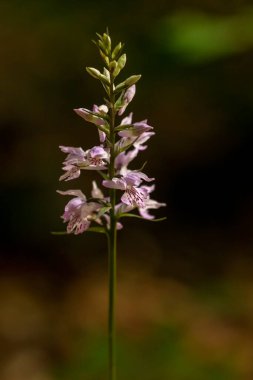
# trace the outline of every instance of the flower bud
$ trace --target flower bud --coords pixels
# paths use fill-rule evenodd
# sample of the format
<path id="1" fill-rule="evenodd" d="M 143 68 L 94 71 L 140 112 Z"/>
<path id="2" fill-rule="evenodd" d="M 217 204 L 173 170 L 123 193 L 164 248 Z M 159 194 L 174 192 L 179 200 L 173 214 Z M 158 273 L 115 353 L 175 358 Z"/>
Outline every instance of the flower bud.
<path id="1" fill-rule="evenodd" d="M 131 86 L 136 83 L 137 83 L 137 82 L 141 77 L 141 75 L 134 75 L 130 77 L 125 80 L 125 83 L 127 87 Z"/>
<path id="2" fill-rule="evenodd" d="M 98 79 L 104 83 L 104 84 L 109 85 L 110 85 L 110 82 L 106 75 L 101 74 L 100 71 L 94 68 L 90 67 L 86 67 L 86 69 L 89 74 L 96 79 Z"/>
<path id="3" fill-rule="evenodd" d="M 118 62 L 118 67 L 120 67 L 120 70 L 123 69 L 126 63 L 126 54 L 124 54 L 120 56 L 120 59 L 119 57 L 117 64 Z"/>
<path id="4" fill-rule="evenodd" d="M 118 114 L 119 116 L 123 114 L 125 110 L 128 105 L 132 100 L 135 95 L 136 91 L 136 87 L 135 84 L 131 86 L 130 86 L 125 92 L 118 106 L 119 111 Z"/>
<path id="5" fill-rule="evenodd" d="M 108 67 L 109 63 L 109 59 L 106 55 L 102 49 L 99 49 L 100 54 L 102 58 Z"/>
<path id="6" fill-rule="evenodd" d="M 104 66 L 103 71 L 103 73 L 106 77 L 109 81 L 110 79 L 110 74 L 109 70 L 107 70 Z"/>
<path id="7" fill-rule="evenodd" d="M 141 77 L 141 75 L 134 75 L 128 78 L 123 82 L 122 82 L 115 87 L 115 93 L 117 93 L 130 87 L 138 81 Z"/>
<path id="8" fill-rule="evenodd" d="M 109 35 L 105 33 L 104 32 L 103 37 L 104 46 L 108 54 L 111 50 L 111 40 Z"/>
<path id="9" fill-rule="evenodd" d="M 100 79 L 101 74 L 100 71 L 94 68 L 90 67 L 86 67 L 86 71 L 93 77 L 97 79 Z"/>
<path id="10" fill-rule="evenodd" d="M 106 75 L 101 74 L 99 80 L 100 78 L 100 82 L 101 80 L 105 85 L 109 86 L 110 85 L 110 81 L 107 77 Z"/>
<path id="11" fill-rule="evenodd" d="M 118 63 L 117 65 L 117 61 L 114 60 L 110 62 L 109 67 L 112 72 L 114 72 L 117 67 Z"/>
<path id="12" fill-rule="evenodd" d="M 120 53 L 123 47 L 121 43 L 122 42 L 119 42 L 114 49 L 112 53 L 112 59 L 117 59 L 117 57 Z"/>
<path id="13" fill-rule="evenodd" d="M 124 55 L 121 55 L 117 62 L 117 65 L 114 71 L 113 70 L 113 75 L 116 77 L 124 67 L 126 63 L 126 54 L 122 54 Z"/>

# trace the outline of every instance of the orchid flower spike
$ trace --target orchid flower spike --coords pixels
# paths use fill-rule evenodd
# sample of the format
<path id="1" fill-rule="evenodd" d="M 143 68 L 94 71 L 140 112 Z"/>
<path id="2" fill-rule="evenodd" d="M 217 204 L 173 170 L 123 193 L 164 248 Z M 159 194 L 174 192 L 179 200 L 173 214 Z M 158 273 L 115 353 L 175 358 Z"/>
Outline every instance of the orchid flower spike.
<path id="1" fill-rule="evenodd" d="M 109 356 L 109 367 L 108 379 L 116 380 L 115 349 L 115 317 L 114 313 L 117 247 L 117 232 L 123 228 L 122 219 L 126 217 L 135 217 L 147 220 L 156 220 L 149 211 L 166 206 L 150 197 L 155 185 L 150 183 L 155 181 L 140 170 L 129 169 L 137 155 L 146 149 L 148 140 L 155 134 L 153 127 L 149 125 L 146 119 L 138 122 L 133 121 L 133 112 L 122 118 L 122 116 L 136 94 L 136 84 L 142 76 L 134 74 L 119 83 L 118 78 L 126 63 L 126 57 L 121 42 L 114 47 L 108 32 L 101 34 L 97 34 L 98 40 L 94 41 L 99 50 L 104 66 L 101 70 L 91 67 L 86 67 L 86 71 L 101 84 L 104 91 L 103 104 L 98 106 L 94 104 L 91 110 L 83 107 L 75 108 L 74 112 L 87 122 L 93 124 L 92 128 L 97 132 L 97 141 L 92 148 L 75 147 L 60 145 L 60 149 L 66 156 L 63 162 L 63 173 L 60 177 L 60 181 L 67 181 L 74 180 L 90 171 L 99 178 L 100 182 L 92 180 L 91 194 L 88 198 L 80 189 L 63 191 L 57 190 L 59 194 L 73 197 L 66 204 L 62 218 L 67 227 L 64 233 L 78 235 L 88 232 L 98 232 L 106 235 L 108 242 L 109 272 L 109 291 L 108 326 L 109 344 L 108 348 Z"/>

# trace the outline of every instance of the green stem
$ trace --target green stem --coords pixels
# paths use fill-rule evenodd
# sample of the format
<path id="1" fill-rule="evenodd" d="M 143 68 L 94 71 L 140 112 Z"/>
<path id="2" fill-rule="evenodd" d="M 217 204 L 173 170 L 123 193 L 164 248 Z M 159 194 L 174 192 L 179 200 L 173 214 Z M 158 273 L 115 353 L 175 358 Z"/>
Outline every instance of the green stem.
<path id="1" fill-rule="evenodd" d="M 108 336 L 109 340 L 108 344 L 109 354 L 109 380 L 116 380 L 116 351 L 115 346 L 116 330 L 115 321 L 116 317 L 115 314 L 116 292 L 116 276 L 117 244 L 117 235 L 115 210 L 116 198 L 116 190 L 111 188 L 110 193 L 111 206 L 110 215 L 110 229 L 108 237 L 108 252 L 109 256 L 108 260 L 109 272 L 109 300 L 108 323 Z M 114 107 L 115 103 L 115 98 L 113 88 L 113 78 L 111 75 L 110 82 L 111 82 L 110 89 L 110 101 L 111 105 L 110 114 L 110 140 L 111 146 L 110 151 L 110 155 L 109 178 L 112 179 L 115 175 L 115 130 L 114 132 L 115 124 L 115 111 Z"/>
<path id="2" fill-rule="evenodd" d="M 116 380 L 116 358 L 115 341 L 116 333 L 115 329 L 116 325 L 115 320 L 115 311 L 116 281 L 116 223 L 114 223 L 114 228 L 112 222 L 110 231 L 109 238 L 109 242 L 108 246 L 109 250 L 109 310 L 108 321 L 109 355 L 109 380 Z"/>

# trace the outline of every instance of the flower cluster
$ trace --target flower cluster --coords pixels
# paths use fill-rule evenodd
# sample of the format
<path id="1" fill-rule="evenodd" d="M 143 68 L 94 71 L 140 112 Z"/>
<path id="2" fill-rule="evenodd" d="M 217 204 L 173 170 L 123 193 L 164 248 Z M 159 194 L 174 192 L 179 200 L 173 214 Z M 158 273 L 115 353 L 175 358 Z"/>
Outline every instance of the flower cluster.
<path id="1" fill-rule="evenodd" d="M 60 146 L 61 151 L 67 155 L 63 163 L 64 174 L 60 176 L 60 181 L 69 181 L 78 178 L 83 170 L 95 170 L 102 178 L 103 192 L 97 185 L 94 180 L 92 184 L 91 196 L 87 198 L 81 190 L 57 191 L 63 195 L 68 195 L 73 197 L 66 205 L 62 219 L 67 223 L 67 233 L 80 234 L 92 228 L 90 223 L 109 232 L 113 218 L 116 229 L 120 229 L 123 225 L 118 221 L 125 216 L 138 216 L 138 214 L 132 214 L 132 210 L 137 210 L 141 218 L 153 220 L 154 216 L 149 213 L 149 209 L 155 209 L 166 205 L 152 199 L 150 195 L 154 190 L 154 184 L 148 184 L 154 180 L 141 171 L 129 169 L 129 165 L 139 153 L 147 148 L 146 143 L 153 134 L 153 127 L 148 124 L 146 120 L 134 122 L 132 112 L 120 121 L 116 120 L 123 115 L 136 94 L 136 82 L 140 79 L 140 75 L 134 75 L 115 86 L 115 79 L 125 65 L 126 55 L 122 53 L 122 46 L 120 42 L 112 51 L 110 37 L 105 32 L 98 40 L 97 44 L 105 65 L 102 74 L 99 70 L 92 68 L 87 68 L 88 73 L 100 81 L 106 93 L 105 104 L 100 106 L 94 105 L 92 109 L 80 108 L 73 110 L 82 118 L 96 127 L 98 131 L 98 142 L 96 146 L 86 150 L 79 147 Z M 104 195 L 105 188 L 110 189 L 108 197 Z"/>

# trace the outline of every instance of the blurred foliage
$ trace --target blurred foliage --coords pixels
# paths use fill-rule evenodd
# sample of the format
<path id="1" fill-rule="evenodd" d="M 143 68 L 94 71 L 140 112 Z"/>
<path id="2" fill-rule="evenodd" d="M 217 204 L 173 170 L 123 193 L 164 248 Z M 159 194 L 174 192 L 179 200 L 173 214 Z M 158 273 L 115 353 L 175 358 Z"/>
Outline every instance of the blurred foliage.
<path id="1" fill-rule="evenodd" d="M 253 47 L 253 8 L 244 8 L 237 14 L 227 15 L 223 16 L 191 11 L 179 11 L 169 16 L 161 22 L 161 25 L 157 33 L 157 43 L 164 47 L 168 51 L 173 54 L 178 55 L 184 60 L 195 64 L 212 60 L 219 58 L 226 57 L 232 54 L 241 53 Z"/>
<path id="2" fill-rule="evenodd" d="M 250 379 L 253 372 L 252 358 L 253 310 L 252 294 L 253 284 L 251 277 L 242 277 L 237 268 L 247 263 L 234 262 L 221 279 L 215 278 L 193 285 L 170 278 L 155 275 L 147 271 L 133 270 L 134 265 L 126 266 L 120 272 L 120 279 L 118 294 L 118 370 L 120 379 L 137 379 L 144 375 L 147 380 L 159 380 L 172 377 L 176 380 L 199 380 L 206 379 L 235 380 Z M 28 279 L 6 276 L 0 282 L 0 328 L 2 364 L 0 371 L 2 380 L 12 379 L 21 380 L 25 379 L 72 380 L 88 379 L 101 380 L 105 377 L 107 364 L 106 309 L 107 311 L 106 273 L 97 268 L 94 273 L 84 276 L 75 277 L 56 298 L 52 293 L 53 284 L 49 287 L 48 279 L 34 275 Z"/>

